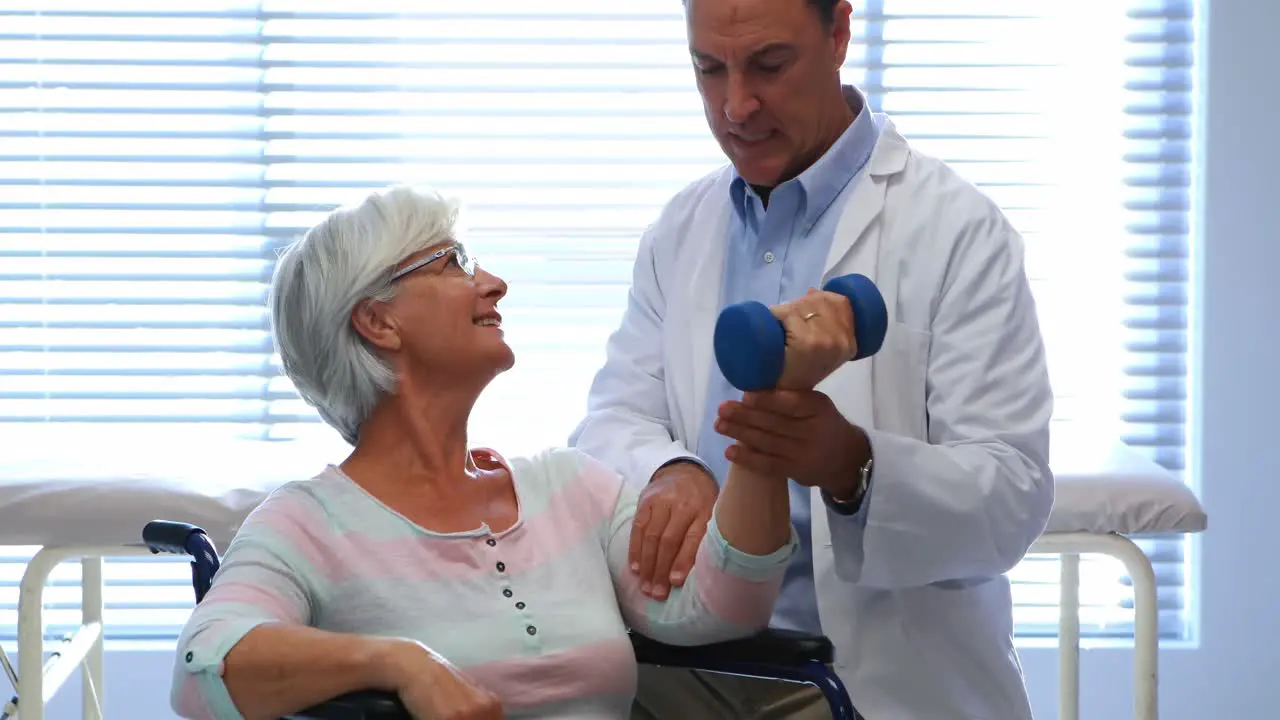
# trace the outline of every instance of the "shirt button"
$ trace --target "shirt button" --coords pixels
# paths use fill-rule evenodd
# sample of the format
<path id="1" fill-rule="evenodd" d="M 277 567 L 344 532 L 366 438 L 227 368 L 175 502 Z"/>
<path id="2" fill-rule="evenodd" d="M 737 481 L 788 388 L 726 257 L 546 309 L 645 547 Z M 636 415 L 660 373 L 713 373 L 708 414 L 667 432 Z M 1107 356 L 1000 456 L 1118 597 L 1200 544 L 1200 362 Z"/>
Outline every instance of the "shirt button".
<path id="1" fill-rule="evenodd" d="M 513 592 L 508 588 L 503 590 L 502 593 L 505 597 L 509 598 L 513 596 Z"/>
<path id="2" fill-rule="evenodd" d="M 491 538 L 486 541 L 489 546 L 496 546 L 496 540 L 492 538 Z"/>
<path id="3" fill-rule="evenodd" d="M 500 561 L 496 563 L 496 568 L 498 572 L 504 572 L 505 570 L 505 564 Z"/>
<path id="4" fill-rule="evenodd" d="M 528 635 L 532 636 L 537 634 L 537 630 L 535 626 L 529 625 L 526 630 Z"/>
<path id="5" fill-rule="evenodd" d="M 765 263 L 770 264 L 774 261 L 775 257 L 772 251 L 765 251 L 763 258 Z"/>
<path id="6" fill-rule="evenodd" d="M 522 601 L 516 603 L 515 607 L 518 609 L 523 610 L 526 606 L 526 604 Z"/>

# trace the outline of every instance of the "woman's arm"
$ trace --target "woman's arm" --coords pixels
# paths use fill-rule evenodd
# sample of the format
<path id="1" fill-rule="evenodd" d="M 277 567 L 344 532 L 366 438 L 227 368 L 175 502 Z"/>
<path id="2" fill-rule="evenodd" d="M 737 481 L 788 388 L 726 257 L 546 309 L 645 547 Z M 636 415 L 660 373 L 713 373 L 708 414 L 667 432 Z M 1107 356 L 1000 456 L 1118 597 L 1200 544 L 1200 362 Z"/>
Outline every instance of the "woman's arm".
<path id="1" fill-rule="evenodd" d="M 789 497 L 785 481 L 770 484 L 766 478 L 731 471 L 700 545 L 694 566 L 683 587 L 674 588 L 664 601 L 652 599 L 641 591 L 641 579 L 628 563 L 628 551 L 639 492 L 599 462 L 581 454 L 579 471 L 592 493 L 607 492 L 614 502 L 603 540 L 617 598 L 625 621 L 632 629 L 661 642 L 677 645 L 698 645 L 746 637 L 767 626 L 788 565 L 799 543 L 789 520 Z"/>
<path id="2" fill-rule="evenodd" d="M 230 698 L 245 720 L 275 720 L 292 712 L 324 702 L 339 695 L 359 690 L 398 691 L 393 672 L 393 662 L 402 641 L 323 631 L 307 627 L 277 624 L 263 624 L 249 631 L 226 655 L 223 681 Z M 214 713 L 210 716 L 219 719 L 228 715 Z"/>
<path id="3" fill-rule="evenodd" d="M 715 504 L 714 514 L 724 539 L 731 548 L 749 555 L 769 555 L 786 546 L 791 537 L 789 480 L 782 477 L 769 477 L 730 463 L 727 478 Z"/>
<path id="4" fill-rule="evenodd" d="M 726 640 L 766 628 L 787 566 L 798 544 L 790 524 L 789 481 L 785 476 L 758 473 L 732 462 L 688 582 L 664 601 L 648 601 L 634 589 L 635 573 L 618 569 L 615 557 L 616 534 L 608 548 L 625 614 L 634 628 L 668 644 L 697 644 Z M 857 352 L 849 300 L 838 294 L 811 289 L 804 297 L 770 308 L 783 327 L 786 339 L 784 368 L 777 384 L 780 389 L 811 389 Z M 615 517 L 615 525 L 633 526 L 634 503 L 623 490 Z M 652 525 L 663 528 L 664 521 Z"/>
<path id="5" fill-rule="evenodd" d="M 363 638 L 321 632 L 309 628 L 314 602 L 314 568 L 297 539 L 308 538 L 307 526 L 315 512 L 307 500 L 286 491 L 271 496 L 250 515 L 230 545 L 208 594 L 195 608 L 179 639 L 171 700 L 174 710 L 183 717 L 216 720 L 273 720 L 284 714 L 373 683 L 378 644 Z"/>
<path id="6" fill-rule="evenodd" d="M 497 697 L 476 685 L 453 665 L 424 646 L 411 640 L 328 632 L 306 627 L 264 624 L 249 632 L 226 656 L 225 685 L 245 720 L 273 720 L 353 691 L 374 690 L 397 693 L 414 716 L 433 717 L 450 712 L 468 711 L 467 717 L 486 718 L 503 716 Z"/>

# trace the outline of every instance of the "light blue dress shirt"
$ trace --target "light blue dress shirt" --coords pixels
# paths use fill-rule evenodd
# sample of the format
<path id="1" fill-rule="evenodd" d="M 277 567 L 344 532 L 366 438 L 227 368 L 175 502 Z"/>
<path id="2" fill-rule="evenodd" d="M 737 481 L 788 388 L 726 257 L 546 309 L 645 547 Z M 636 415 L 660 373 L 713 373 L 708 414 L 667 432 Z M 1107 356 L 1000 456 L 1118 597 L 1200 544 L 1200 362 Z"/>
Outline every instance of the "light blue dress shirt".
<path id="1" fill-rule="evenodd" d="M 769 306 L 801 297 L 810 287 L 819 287 L 846 193 L 854 186 L 853 181 L 869 160 L 879 135 L 878 120 L 864 105 L 859 115 L 834 144 L 816 163 L 794 179 L 780 184 L 770 192 L 767 210 L 758 195 L 735 171 L 730 188 L 732 213 L 723 277 L 720 307 L 753 299 Z M 809 488 L 791 482 L 791 517 L 801 545 L 787 572 L 770 626 L 821 634 L 813 574 Z M 741 392 L 731 386 L 713 360 L 710 370 L 707 400 L 701 433 L 695 451 L 721 484 L 727 476 L 728 463 L 723 454 L 731 441 L 713 429 L 720 404 L 741 397 Z"/>

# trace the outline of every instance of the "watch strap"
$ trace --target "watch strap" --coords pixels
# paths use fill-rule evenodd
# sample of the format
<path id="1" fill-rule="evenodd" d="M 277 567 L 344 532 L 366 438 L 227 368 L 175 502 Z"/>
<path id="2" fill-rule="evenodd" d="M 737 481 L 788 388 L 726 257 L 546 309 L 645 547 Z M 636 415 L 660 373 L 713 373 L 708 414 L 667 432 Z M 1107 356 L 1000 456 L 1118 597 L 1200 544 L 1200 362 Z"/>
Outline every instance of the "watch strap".
<path id="1" fill-rule="evenodd" d="M 832 510 L 842 515 L 852 515 L 857 513 L 862 505 L 870 487 L 873 464 L 873 459 L 869 458 L 860 469 L 855 492 L 855 500 L 847 501 L 837 499 L 824 489 L 820 491 L 823 500 Z"/>

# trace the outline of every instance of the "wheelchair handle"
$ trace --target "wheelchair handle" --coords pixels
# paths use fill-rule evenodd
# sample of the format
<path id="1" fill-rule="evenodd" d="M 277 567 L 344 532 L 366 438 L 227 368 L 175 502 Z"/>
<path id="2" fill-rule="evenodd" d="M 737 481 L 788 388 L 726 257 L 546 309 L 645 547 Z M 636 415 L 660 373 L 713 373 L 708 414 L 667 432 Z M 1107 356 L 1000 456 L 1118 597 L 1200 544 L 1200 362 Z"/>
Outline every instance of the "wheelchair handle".
<path id="1" fill-rule="evenodd" d="M 785 334 L 781 323 L 762 302 L 748 301 L 728 306 L 721 311 L 715 327 L 713 343 L 717 362 L 725 378 L 736 388 L 744 392 L 775 388 L 782 373 L 785 359 Z M 824 285 L 823 290 L 844 295 L 850 302 L 857 353 L 851 360 L 859 360 L 876 354 L 881 348 L 887 332 L 887 310 L 883 296 L 871 280 L 862 274 L 850 274 L 831 279 Z"/>
<path id="2" fill-rule="evenodd" d="M 144 543 L 154 553 L 166 553 L 182 555 L 195 554 L 190 546 L 191 536 L 198 534 L 204 535 L 205 531 L 200 527 L 187 523 L 163 520 L 153 520 L 144 526 L 142 535 Z"/>
<path id="3" fill-rule="evenodd" d="M 214 544 L 203 528 L 187 523 L 162 520 L 153 520 L 145 525 L 142 532 L 144 543 L 152 553 L 158 554 L 162 552 L 191 556 L 192 575 L 197 604 L 202 600 L 210 587 L 214 576 L 220 567 L 221 562 Z"/>

